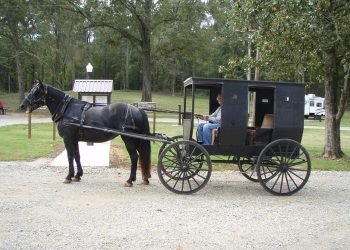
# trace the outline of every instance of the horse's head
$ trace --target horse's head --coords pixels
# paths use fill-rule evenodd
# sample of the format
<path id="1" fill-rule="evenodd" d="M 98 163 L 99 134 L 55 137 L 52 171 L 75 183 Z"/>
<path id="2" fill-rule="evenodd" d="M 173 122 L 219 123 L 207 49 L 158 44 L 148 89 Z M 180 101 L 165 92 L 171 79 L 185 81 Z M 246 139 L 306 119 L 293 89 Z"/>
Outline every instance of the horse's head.
<path id="1" fill-rule="evenodd" d="M 44 84 L 39 80 L 40 81 L 35 81 L 35 82 L 29 93 L 22 101 L 20 105 L 20 109 L 25 111 L 28 107 L 30 112 L 42 106 L 46 105 L 46 88 Z"/>

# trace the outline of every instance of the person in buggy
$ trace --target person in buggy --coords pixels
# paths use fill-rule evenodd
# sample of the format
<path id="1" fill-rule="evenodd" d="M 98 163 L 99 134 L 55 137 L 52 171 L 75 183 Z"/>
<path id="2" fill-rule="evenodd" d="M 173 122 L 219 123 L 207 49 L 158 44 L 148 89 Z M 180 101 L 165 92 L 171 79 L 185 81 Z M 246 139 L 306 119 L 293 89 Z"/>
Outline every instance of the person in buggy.
<path id="1" fill-rule="evenodd" d="M 209 115 L 200 115 L 196 114 L 195 117 L 202 120 L 207 121 L 205 122 L 199 123 L 197 130 L 197 139 L 198 143 L 202 144 L 207 145 L 211 144 L 212 132 L 212 130 L 220 127 L 221 123 L 221 112 L 222 98 L 221 93 L 219 93 L 216 98 L 216 99 L 220 106 L 211 114 Z"/>

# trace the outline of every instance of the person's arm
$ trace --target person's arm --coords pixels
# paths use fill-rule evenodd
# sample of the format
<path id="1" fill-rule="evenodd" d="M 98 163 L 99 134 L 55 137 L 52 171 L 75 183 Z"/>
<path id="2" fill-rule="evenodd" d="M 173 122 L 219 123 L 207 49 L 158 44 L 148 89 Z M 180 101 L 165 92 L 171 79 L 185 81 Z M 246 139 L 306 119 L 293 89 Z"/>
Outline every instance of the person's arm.
<path id="1" fill-rule="evenodd" d="M 221 123 L 221 107 L 219 107 L 215 112 L 208 117 L 208 121 L 214 123 Z"/>
<path id="2" fill-rule="evenodd" d="M 195 114 L 195 117 L 198 119 L 205 120 L 205 117 L 203 115 L 199 114 Z"/>

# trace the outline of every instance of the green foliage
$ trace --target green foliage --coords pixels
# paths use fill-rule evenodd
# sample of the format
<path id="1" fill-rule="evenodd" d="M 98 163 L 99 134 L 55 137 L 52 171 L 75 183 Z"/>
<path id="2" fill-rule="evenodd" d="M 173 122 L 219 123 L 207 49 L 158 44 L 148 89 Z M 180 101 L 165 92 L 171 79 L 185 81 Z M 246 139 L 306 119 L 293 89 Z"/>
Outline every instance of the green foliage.
<path id="1" fill-rule="evenodd" d="M 211 1 L 206 2 L 197 0 L 165 1 L 146 1 L 152 3 L 151 21 L 143 12 L 147 5 L 137 4 L 133 1 L 92 1 L 66 0 L 14 1 L 6 0 L 0 2 L 0 22 L 4 23 L 7 16 L 16 18 L 17 22 L 13 27 L 20 28 L 22 36 L 18 40 L 21 44 L 20 54 L 22 61 L 24 90 L 30 89 L 33 79 L 39 78 L 52 85 L 66 90 L 71 89 L 74 79 L 85 78 L 85 65 L 90 61 L 94 67 L 93 77 L 113 79 L 115 84 L 115 88 L 141 89 L 143 80 L 142 51 L 147 49 L 147 38 L 142 30 L 150 30 L 151 66 L 151 81 L 153 90 L 161 90 L 171 92 L 181 91 L 183 80 L 190 76 L 198 76 L 219 77 L 218 66 L 224 64 L 234 50 L 239 51 L 239 44 L 232 40 L 226 29 L 226 16 L 219 13 L 227 8 L 224 1 Z M 1 25 L 0 31 L 0 89 L 14 91 L 18 90 L 17 68 L 15 63 L 13 47 L 16 43 L 6 37 L 4 32 L 10 32 L 8 25 Z M 150 22 L 149 27 L 145 27 L 146 22 Z"/>
<path id="2" fill-rule="evenodd" d="M 310 87 L 323 81 L 324 70 L 324 52 L 332 46 L 337 46 L 337 53 L 340 59 L 345 58 L 350 46 L 348 40 L 350 34 L 349 29 L 350 21 L 350 9 L 349 2 L 343 1 L 301 1 L 297 0 L 269 1 L 246 0 L 242 1 L 239 0 L 234 2 L 234 10 L 230 16 L 230 24 L 233 33 L 241 33 L 246 42 L 250 34 L 255 50 L 259 49 L 259 56 L 258 60 L 242 56 L 231 58 L 226 66 L 221 69 L 228 74 L 234 71 L 238 65 L 244 68 L 251 67 L 259 67 L 263 78 L 279 80 L 304 81 L 308 83 Z"/>

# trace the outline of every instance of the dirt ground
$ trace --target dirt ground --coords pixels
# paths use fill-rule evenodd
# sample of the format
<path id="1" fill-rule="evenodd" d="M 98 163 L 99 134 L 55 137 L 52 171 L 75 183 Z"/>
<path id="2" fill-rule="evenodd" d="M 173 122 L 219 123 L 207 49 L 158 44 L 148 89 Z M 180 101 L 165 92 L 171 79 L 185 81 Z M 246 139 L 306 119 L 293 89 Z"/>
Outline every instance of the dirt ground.
<path id="1" fill-rule="evenodd" d="M 47 166 L 52 159 L 44 158 L 31 162 L 0 162 L 0 249 L 245 249 L 249 248 L 270 249 L 350 249 L 350 172 L 312 172 L 309 181 L 303 189 L 295 195 L 287 197 L 274 196 L 265 191 L 259 184 L 250 182 L 236 171 L 214 172 L 207 186 L 195 194 L 186 196 L 173 194 L 163 187 L 154 171 L 150 186 L 136 185 L 131 188 L 123 187 L 124 181 L 128 178 L 129 170 L 124 168 L 85 168 L 85 173 L 81 183 L 63 184 L 62 182 L 67 173 L 67 169 Z"/>

